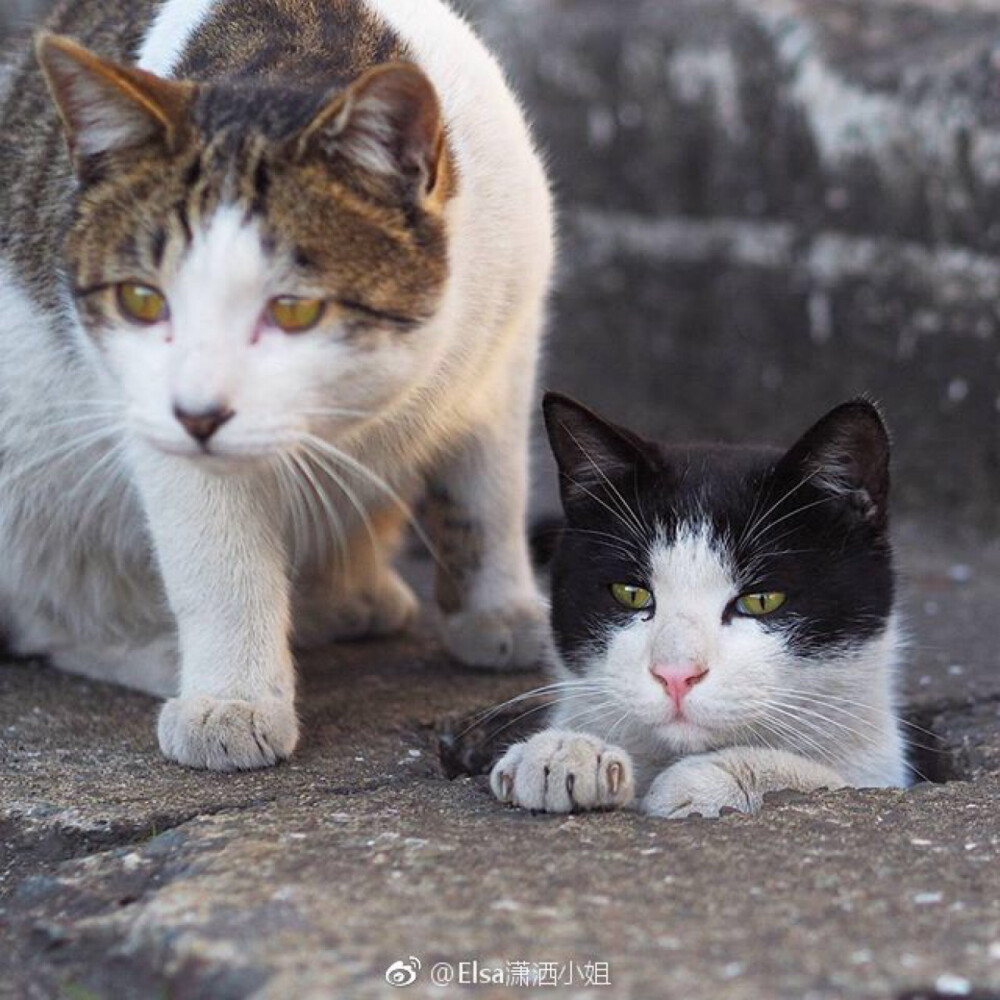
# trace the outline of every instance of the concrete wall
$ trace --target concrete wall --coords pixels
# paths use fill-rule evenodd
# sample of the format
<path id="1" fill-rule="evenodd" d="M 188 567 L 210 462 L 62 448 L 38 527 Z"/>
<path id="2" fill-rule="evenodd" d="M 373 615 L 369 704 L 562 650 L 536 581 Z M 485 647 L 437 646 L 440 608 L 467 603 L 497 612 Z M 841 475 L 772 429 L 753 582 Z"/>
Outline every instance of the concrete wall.
<path id="1" fill-rule="evenodd" d="M 907 509 L 956 509 L 958 517 L 996 524 L 1000 482 L 1000 4 L 819 0 L 480 0 L 470 8 L 520 84 L 552 166 L 563 209 L 564 275 L 555 313 L 548 383 L 574 392 L 649 432 L 669 437 L 788 438 L 842 398 L 865 392 L 882 401 L 896 436 L 897 498 Z"/>
<path id="2" fill-rule="evenodd" d="M 864 391 L 882 402 L 896 435 L 897 498 L 907 510 L 954 511 L 954 518 L 997 526 L 1000 479 L 1000 3 L 926 0 L 457 0 L 501 53 L 530 110 L 556 179 L 565 243 L 546 384 L 569 391 L 650 433 L 672 438 L 787 439 L 839 400 Z M 0 23 L 24 17 L 33 0 L 4 0 Z"/>

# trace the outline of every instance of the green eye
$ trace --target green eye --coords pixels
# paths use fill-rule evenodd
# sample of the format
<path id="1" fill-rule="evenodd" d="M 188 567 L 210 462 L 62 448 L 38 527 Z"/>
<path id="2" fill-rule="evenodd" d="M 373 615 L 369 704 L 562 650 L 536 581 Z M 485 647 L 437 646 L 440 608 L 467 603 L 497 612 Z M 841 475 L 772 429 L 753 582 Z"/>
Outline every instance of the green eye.
<path id="1" fill-rule="evenodd" d="M 653 594 L 647 589 L 636 585 L 619 583 L 613 584 L 610 588 L 612 595 L 619 604 L 630 610 L 637 611 L 649 608 L 653 603 Z"/>
<path id="2" fill-rule="evenodd" d="M 164 321 L 169 318 L 169 309 L 165 296 L 158 289 L 136 282 L 125 282 L 117 286 L 117 300 L 118 306 L 124 317 L 132 322 L 143 325 L 153 325 Z"/>
<path id="3" fill-rule="evenodd" d="M 787 594 L 780 592 L 761 592 L 742 595 L 737 601 L 735 606 L 737 611 L 743 615 L 757 617 L 769 615 L 784 605 L 787 599 Z"/>

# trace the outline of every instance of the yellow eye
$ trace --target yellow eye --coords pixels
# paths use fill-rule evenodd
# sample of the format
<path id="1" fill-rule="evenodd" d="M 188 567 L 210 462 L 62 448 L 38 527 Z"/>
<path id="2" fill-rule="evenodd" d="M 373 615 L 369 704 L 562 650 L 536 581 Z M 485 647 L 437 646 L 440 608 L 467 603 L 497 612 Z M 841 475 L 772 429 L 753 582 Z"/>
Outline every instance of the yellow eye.
<path id="1" fill-rule="evenodd" d="M 143 325 L 153 325 L 169 319 L 169 308 L 165 296 L 154 287 L 134 282 L 126 282 L 117 285 L 117 304 L 124 317 L 132 322 Z"/>
<path id="2" fill-rule="evenodd" d="M 325 301 L 317 299 L 306 299 L 287 296 L 273 299 L 268 308 L 268 316 L 271 322 L 286 333 L 302 333 L 314 328 L 324 316 L 326 309 Z"/>
<path id="3" fill-rule="evenodd" d="M 763 592 L 742 595 L 737 601 L 735 606 L 737 611 L 743 615 L 758 617 L 771 614 L 785 604 L 787 597 L 783 592 Z"/>
<path id="4" fill-rule="evenodd" d="M 628 609 L 637 611 L 649 608 L 653 603 L 653 595 L 649 590 L 636 585 L 619 583 L 611 586 L 611 594 L 619 604 Z"/>

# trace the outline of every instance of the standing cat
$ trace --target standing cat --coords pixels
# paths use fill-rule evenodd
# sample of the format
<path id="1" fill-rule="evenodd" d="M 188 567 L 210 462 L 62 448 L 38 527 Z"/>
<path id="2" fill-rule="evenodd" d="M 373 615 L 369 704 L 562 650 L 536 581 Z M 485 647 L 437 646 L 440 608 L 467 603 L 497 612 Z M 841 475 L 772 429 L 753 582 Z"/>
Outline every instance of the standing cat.
<path id="1" fill-rule="evenodd" d="M 893 689 L 899 643 L 887 515 L 890 443 L 876 408 L 861 399 L 836 407 L 787 452 L 766 448 L 657 446 L 605 421 L 569 399 L 550 394 L 544 403 L 549 437 L 558 463 L 566 525 L 553 569 L 552 619 L 564 675 L 549 729 L 509 749 L 492 771 L 491 784 L 498 798 L 527 808 L 553 811 L 624 806 L 637 799 L 640 810 L 657 816 L 718 815 L 723 807 L 755 812 L 768 790 L 904 785 L 908 778 Z"/>
<path id="2" fill-rule="evenodd" d="M 161 750 L 182 764 L 223 770 L 267 766 L 292 753 L 298 737 L 292 645 L 396 631 L 414 615 L 416 599 L 390 566 L 406 505 L 430 474 L 428 520 L 440 561 L 438 594 L 446 644 L 466 664 L 501 667 L 534 664 L 545 650 L 547 632 L 524 541 L 529 413 L 553 253 L 552 215 L 547 181 L 524 120 L 495 62 L 464 22 L 439 0 L 63 0 L 36 48 L 9 71 L 0 139 L 0 624 L 13 653 L 48 657 L 59 667 L 171 694 L 158 722 Z"/>

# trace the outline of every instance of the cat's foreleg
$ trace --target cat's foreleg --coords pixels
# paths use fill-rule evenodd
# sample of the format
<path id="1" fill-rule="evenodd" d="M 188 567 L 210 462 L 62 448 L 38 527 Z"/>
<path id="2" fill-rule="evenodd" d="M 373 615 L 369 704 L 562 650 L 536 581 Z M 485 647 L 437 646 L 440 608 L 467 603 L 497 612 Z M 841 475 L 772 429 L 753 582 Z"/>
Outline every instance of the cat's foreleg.
<path id="1" fill-rule="evenodd" d="M 143 451 L 136 458 L 137 474 L 167 595 L 177 621 L 181 663 L 180 695 L 164 704 L 159 721 L 159 742 L 164 755 L 188 766 L 218 770 L 248 769 L 269 766 L 290 755 L 298 742 L 294 668 L 289 642 L 290 602 L 285 553 L 264 488 L 249 477 L 213 475 L 184 462 Z"/>
<path id="2" fill-rule="evenodd" d="M 724 808 L 751 813 L 759 811 L 766 793 L 784 790 L 811 792 L 822 788 L 839 789 L 847 783 L 830 767 L 789 751 L 751 747 L 733 747 L 718 751 L 686 757 L 666 769 L 656 777 L 640 804 L 641 811 L 655 816 L 678 818 L 699 814 L 704 817 L 717 817 Z"/>
<path id="3" fill-rule="evenodd" d="M 450 653 L 469 666 L 489 668 L 520 668 L 534 666 L 550 659 L 550 644 L 547 607 L 533 576 L 526 535 L 529 465 L 529 431 L 533 384 L 531 360 L 506 379 L 521 383 L 493 394 L 474 426 L 456 446 L 430 482 L 426 504 L 427 520 L 440 562 L 437 577 L 437 600 L 443 616 L 443 639 Z"/>

